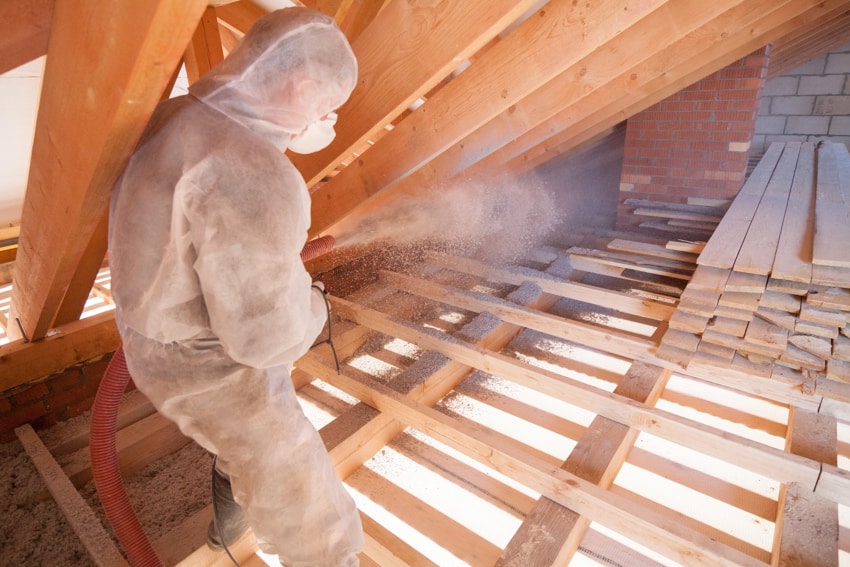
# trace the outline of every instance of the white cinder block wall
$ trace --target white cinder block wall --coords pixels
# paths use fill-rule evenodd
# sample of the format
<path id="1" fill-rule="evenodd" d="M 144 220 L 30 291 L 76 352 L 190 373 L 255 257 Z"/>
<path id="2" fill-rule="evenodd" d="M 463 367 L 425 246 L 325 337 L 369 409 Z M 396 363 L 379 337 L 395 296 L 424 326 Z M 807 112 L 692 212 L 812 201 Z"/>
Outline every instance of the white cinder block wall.
<path id="1" fill-rule="evenodd" d="M 817 141 L 828 138 L 832 141 L 840 141 L 850 145 L 850 42 L 842 47 L 807 63 L 782 76 L 766 81 L 762 94 L 751 151 L 752 155 L 760 155 L 773 141 Z"/>

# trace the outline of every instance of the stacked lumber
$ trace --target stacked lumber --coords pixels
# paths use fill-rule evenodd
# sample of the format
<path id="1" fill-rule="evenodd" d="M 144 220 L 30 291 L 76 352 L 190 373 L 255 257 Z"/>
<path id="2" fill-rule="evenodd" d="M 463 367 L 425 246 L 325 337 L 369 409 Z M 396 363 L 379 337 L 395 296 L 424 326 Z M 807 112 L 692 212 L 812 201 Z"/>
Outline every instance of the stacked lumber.
<path id="1" fill-rule="evenodd" d="M 677 203 L 630 198 L 625 200 L 624 204 L 629 207 L 632 214 L 642 219 L 638 226 L 656 232 L 667 232 L 687 235 L 695 239 L 708 239 L 722 219 L 726 209 L 726 201 L 720 200 L 690 200 L 686 203 Z"/>
<path id="2" fill-rule="evenodd" d="M 834 380 L 850 384 L 850 190 L 850 154 L 843 143 L 786 143 L 771 144 L 698 257 L 696 270 L 682 294 L 657 355 L 687 366 L 692 363 L 735 368 L 768 378 L 778 372 L 799 372 L 811 384 L 813 380 Z"/>
<path id="3" fill-rule="evenodd" d="M 604 244 L 605 250 L 582 246 L 573 246 L 567 250 L 572 268 L 583 272 L 592 273 L 628 281 L 667 296 L 676 297 L 680 295 L 685 284 L 690 279 L 695 267 L 696 254 L 667 249 L 666 246 L 640 241 L 616 238 Z"/>

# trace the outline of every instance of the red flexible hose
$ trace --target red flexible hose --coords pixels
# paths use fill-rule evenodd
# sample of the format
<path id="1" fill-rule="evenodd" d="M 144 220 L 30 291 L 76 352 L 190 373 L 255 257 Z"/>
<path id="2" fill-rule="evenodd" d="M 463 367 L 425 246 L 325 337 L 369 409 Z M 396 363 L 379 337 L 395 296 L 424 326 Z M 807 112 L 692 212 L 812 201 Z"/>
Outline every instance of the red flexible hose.
<path id="1" fill-rule="evenodd" d="M 335 238 L 329 234 L 310 241 L 306 243 L 301 252 L 301 259 L 305 262 L 322 255 L 333 249 L 335 245 Z"/>
<path id="2" fill-rule="evenodd" d="M 146 536 L 131 506 L 125 490 L 120 470 L 116 445 L 117 417 L 120 404 L 130 378 L 122 346 L 115 352 L 100 383 L 92 409 L 90 429 L 90 450 L 92 471 L 95 485 L 110 524 L 127 555 L 130 563 L 135 567 L 162 567 L 162 563 Z M 302 261 L 307 261 L 326 253 L 334 247 L 335 239 L 328 235 L 306 243 L 301 252 Z"/>
<path id="3" fill-rule="evenodd" d="M 92 408 L 90 432 L 90 452 L 94 482 L 109 522 L 127 554 L 130 563 L 135 567 L 163 566 L 146 536 L 131 506 L 125 490 L 117 456 L 116 441 L 117 415 L 122 397 L 130 378 L 126 365 L 123 348 L 119 346 L 109 364 L 100 385 Z"/>

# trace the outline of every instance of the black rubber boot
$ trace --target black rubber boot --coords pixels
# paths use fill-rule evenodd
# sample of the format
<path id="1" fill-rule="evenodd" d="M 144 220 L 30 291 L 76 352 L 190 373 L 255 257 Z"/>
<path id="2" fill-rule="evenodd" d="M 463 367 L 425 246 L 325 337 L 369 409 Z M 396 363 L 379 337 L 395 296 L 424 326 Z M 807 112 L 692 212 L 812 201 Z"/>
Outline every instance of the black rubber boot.
<path id="1" fill-rule="evenodd" d="M 247 531 L 248 525 L 240 507 L 234 500 L 230 481 L 228 477 L 214 466 L 212 484 L 213 510 L 213 521 L 208 525 L 207 546 L 216 551 L 222 551 L 225 546 L 230 547 Z"/>

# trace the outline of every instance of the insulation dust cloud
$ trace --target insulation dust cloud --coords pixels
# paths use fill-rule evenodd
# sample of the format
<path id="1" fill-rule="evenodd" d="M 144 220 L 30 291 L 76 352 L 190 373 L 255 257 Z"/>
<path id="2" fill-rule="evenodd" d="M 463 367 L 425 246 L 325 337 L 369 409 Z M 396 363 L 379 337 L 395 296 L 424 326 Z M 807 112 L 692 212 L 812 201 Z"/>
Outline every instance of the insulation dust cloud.
<path id="1" fill-rule="evenodd" d="M 530 249 L 541 244 L 558 226 L 562 217 L 553 195 L 540 180 L 532 176 L 525 176 L 520 179 L 512 178 L 482 181 L 464 181 L 436 188 L 421 196 L 401 195 L 376 213 L 365 216 L 335 235 L 337 247 L 366 245 L 385 242 L 398 246 L 433 246 L 483 258 L 508 262 L 519 258 Z"/>

